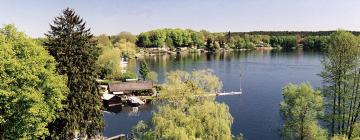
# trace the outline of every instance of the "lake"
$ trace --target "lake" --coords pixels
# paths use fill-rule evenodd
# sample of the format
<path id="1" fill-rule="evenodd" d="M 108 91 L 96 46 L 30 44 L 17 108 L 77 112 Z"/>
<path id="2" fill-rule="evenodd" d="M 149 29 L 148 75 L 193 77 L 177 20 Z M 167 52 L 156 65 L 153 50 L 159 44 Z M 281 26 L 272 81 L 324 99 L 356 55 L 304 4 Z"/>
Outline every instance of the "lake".
<path id="1" fill-rule="evenodd" d="M 166 72 L 177 70 L 191 71 L 205 69 L 211 69 L 215 75 L 219 77 L 223 84 L 223 91 L 239 91 L 240 83 L 240 73 L 241 75 L 241 84 L 243 91 L 243 95 L 227 96 L 219 96 L 216 100 L 227 104 L 234 119 L 231 132 L 235 135 L 242 133 L 247 140 L 259 140 L 263 139 L 274 140 L 280 139 L 279 130 L 282 124 L 282 121 L 279 112 L 279 104 L 282 98 L 281 91 L 284 86 L 288 83 L 293 83 L 298 84 L 302 82 L 308 82 L 315 87 L 321 86 L 321 79 L 317 74 L 321 73 L 322 67 L 321 62 L 322 54 L 315 52 L 306 52 L 299 50 L 288 52 L 263 50 L 265 51 L 227 52 L 206 54 L 164 55 L 148 56 L 144 57 L 152 70 L 158 73 L 159 82 L 163 82 Z M 114 113 L 104 112 L 105 123 L 104 136 L 112 136 L 121 133 L 130 133 L 132 126 L 136 124 L 139 120 L 149 120 L 153 108 L 150 104 L 139 108 L 138 112 L 134 113 L 131 108 L 124 107 L 122 111 L 118 113 Z M 133 61 L 129 67 L 131 69 L 138 69 L 138 62 Z"/>

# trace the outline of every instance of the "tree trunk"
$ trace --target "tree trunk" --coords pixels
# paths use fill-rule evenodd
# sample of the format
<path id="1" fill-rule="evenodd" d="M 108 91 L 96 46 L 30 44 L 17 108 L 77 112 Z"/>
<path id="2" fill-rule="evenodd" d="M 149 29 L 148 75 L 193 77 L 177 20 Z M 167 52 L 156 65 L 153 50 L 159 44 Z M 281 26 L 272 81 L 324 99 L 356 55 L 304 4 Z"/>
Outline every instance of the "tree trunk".
<path id="1" fill-rule="evenodd" d="M 353 117 L 354 112 L 356 108 L 355 107 L 357 99 L 357 94 L 359 79 L 359 75 L 357 75 L 357 72 L 359 72 L 360 75 L 360 71 L 355 70 L 357 69 L 355 67 L 354 74 L 355 72 L 354 77 L 353 90 L 352 92 L 350 106 L 349 116 L 348 117 L 346 131 L 349 139 L 351 136 L 352 130 L 352 126 L 351 124 Z"/>
<path id="2" fill-rule="evenodd" d="M 336 92 L 334 92 L 333 103 L 333 104 L 332 111 L 333 109 L 332 116 L 332 120 L 331 131 L 331 135 L 334 136 L 335 132 L 335 122 L 336 108 Z"/>
<path id="3" fill-rule="evenodd" d="M 300 135 L 300 140 L 303 140 L 304 138 L 304 117 L 301 118 L 301 122 Z"/>

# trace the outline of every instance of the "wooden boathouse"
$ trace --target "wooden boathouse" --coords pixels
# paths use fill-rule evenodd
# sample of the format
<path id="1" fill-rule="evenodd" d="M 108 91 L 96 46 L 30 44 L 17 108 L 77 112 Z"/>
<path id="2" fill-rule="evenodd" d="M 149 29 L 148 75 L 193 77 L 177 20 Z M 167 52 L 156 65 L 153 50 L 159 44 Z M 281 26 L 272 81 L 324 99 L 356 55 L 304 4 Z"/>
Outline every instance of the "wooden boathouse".
<path id="1" fill-rule="evenodd" d="M 117 81 L 108 84 L 108 90 L 110 94 L 119 95 L 133 95 L 137 96 L 139 94 L 144 91 L 150 91 L 153 89 L 154 85 L 152 81 L 141 81 L 123 82 Z"/>
<path id="2" fill-rule="evenodd" d="M 105 107 L 113 107 L 118 105 L 122 105 L 123 103 L 127 103 L 131 106 L 138 106 L 146 103 L 145 99 L 141 99 L 142 97 L 147 96 L 152 96 L 154 92 L 153 93 L 153 89 L 154 85 L 152 81 L 128 81 L 126 82 L 116 81 L 108 84 L 105 92 L 104 92 L 102 97 L 103 101 Z"/>

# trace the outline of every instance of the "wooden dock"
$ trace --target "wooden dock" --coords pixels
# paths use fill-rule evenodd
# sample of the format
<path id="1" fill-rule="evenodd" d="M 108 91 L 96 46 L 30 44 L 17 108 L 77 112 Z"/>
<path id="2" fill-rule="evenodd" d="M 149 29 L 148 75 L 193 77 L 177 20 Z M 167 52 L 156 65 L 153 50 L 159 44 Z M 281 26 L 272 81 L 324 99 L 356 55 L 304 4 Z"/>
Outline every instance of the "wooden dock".
<path id="1" fill-rule="evenodd" d="M 234 91 L 230 92 L 225 92 L 213 94 L 208 94 L 208 96 L 223 96 L 236 95 L 241 95 L 242 93 L 242 91 L 232 92 Z"/>
<path id="2" fill-rule="evenodd" d="M 240 92 L 228 92 L 218 93 L 217 96 L 221 96 L 230 95 L 241 95 L 242 93 L 242 91 L 238 91 Z"/>
<path id="3" fill-rule="evenodd" d="M 107 138 L 104 139 L 106 140 L 125 140 L 126 139 L 126 135 L 124 134 L 121 134 Z"/>

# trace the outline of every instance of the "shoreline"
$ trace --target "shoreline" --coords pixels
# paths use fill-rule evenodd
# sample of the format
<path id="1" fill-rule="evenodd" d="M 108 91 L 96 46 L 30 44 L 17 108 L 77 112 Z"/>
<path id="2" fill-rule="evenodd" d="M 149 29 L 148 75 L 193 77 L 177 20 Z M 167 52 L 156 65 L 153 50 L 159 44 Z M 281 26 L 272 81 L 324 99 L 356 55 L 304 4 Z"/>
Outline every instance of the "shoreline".
<path id="1" fill-rule="evenodd" d="M 232 49 L 222 48 L 218 50 L 213 51 L 202 49 L 181 48 L 183 49 L 179 51 L 173 51 L 160 48 L 141 48 L 140 51 L 135 54 L 136 57 L 148 56 L 157 55 L 169 54 L 170 55 L 177 54 L 181 54 L 198 53 L 209 53 L 226 52 L 234 52 L 238 51 L 243 52 L 241 51 L 264 50 L 279 50 L 279 49 L 271 47 L 257 47 L 253 49 Z"/>

